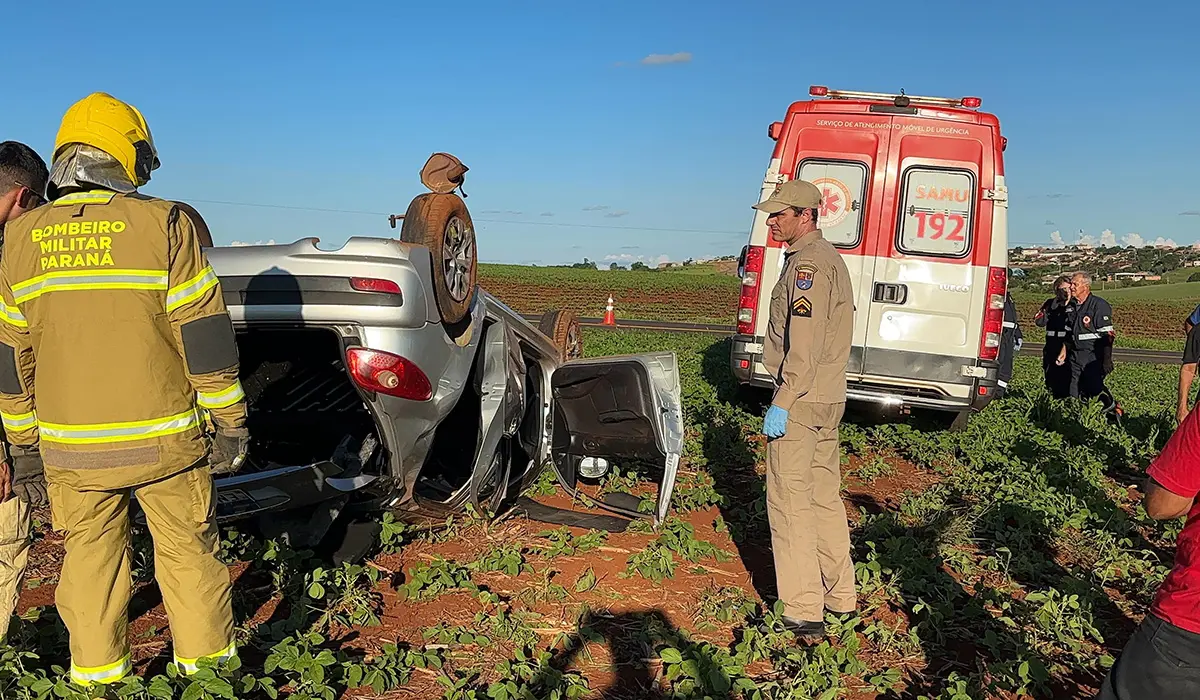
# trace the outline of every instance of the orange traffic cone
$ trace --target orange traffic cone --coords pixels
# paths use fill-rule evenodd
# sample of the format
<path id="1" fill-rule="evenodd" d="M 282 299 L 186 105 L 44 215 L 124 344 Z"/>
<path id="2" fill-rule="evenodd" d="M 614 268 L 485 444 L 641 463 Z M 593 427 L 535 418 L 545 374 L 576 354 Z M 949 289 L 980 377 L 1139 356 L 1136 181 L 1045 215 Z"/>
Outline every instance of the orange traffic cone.
<path id="1" fill-rule="evenodd" d="M 612 326 L 616 326 L 613 302 L 613 298 L 609 296 L 606 309 L 602 323 L 603 325 Z"/>

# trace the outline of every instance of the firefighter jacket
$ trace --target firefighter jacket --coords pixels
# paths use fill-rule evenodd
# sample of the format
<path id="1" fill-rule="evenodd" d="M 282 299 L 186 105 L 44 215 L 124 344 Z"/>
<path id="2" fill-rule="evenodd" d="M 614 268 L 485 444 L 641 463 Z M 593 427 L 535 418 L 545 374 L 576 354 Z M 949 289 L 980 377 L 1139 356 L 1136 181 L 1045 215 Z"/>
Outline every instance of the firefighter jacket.
<path id="1" fill-rule="evenodd" d="M 177 204 L 136 194 L 119 194 L 102 190 L 69 194 L 8 224 L 0 272 L 0 417 L 11 444 L 40 447 L 47 480 L 78 490 L 109 490 L 139 485 L 180 472 L 203 458 L 209 449 L 203 428 L 206 416 L 224 428 L 244 428 L 246 411 L 234 334 L 216 275 L 207 262 L 191 219 Z"/>
<path id="2" fill-rule="evenodd" d="M 854 317 L 854 301 L 850 276 L 840 254 L 818 229 L 799 238 L 786 250 L 784 269 L 772 292 L 763 361 L 775 380 L 776 388 L 773 404 L 789 411 L 796 402 L 836 404 L 846 402 L 846 372 L 850 354 Z"/>

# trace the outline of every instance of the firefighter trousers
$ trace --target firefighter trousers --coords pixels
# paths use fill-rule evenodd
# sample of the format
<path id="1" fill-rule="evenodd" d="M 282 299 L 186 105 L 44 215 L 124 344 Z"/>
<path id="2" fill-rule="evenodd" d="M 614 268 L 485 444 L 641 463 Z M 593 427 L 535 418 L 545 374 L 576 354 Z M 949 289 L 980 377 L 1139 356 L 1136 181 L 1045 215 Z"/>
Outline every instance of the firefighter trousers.
<path id="1" fill-rule="evenodd" d="M 841 613 L 854 611 L 857 604 L 847 516 L 841 496 L 840 456 L 838 426 L 846 405 L 797 402 L 790 411 L 785 435 L 768 443 L 767 466 L 767 505 L 779 598 L 785 605 L 785 615 L 800 621 L 823 621 L 825 609 Z"/>
<path id="2" fill-rule="evenodd" d="M 29 505 L 14 495 L 0 505 L 0 643 L 4 643 L 18 600 L 28 561 L 29 550 L 31 545 L 31 513 Z"/>
<path id="3" fill-rule="evenodd" d="M 199 465 L 167 478 L 133 488 L 108 491 L 78 491 L 54 482 L 48 486 L 55 529 L 65 532 L 65 556 L 56 595 L 57 608 L 70 634 L 71 678 L 81 685 L 117 682 L 131 671 L 131 660 L 127 627 L 132 585 L 130 519 L 131 494 L 135 495 L 144 513 L 154 543 L 155 573 L 171 628 L 176 663 L 186 672 L 195 672 L 199 658 L 223 659 L 235 655 L 229 571 L 218 559 L 219 539 L 215 516 L 215 487 L 208 465 Z"/>

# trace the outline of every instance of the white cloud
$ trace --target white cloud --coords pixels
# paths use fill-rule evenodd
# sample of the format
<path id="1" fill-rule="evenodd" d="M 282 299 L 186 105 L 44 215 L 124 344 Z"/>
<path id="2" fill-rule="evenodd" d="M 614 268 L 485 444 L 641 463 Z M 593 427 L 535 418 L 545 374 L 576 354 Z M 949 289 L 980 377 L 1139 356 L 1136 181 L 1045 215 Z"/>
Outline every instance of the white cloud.
<path id="1" fill-rule="evenodd" d="M 616 253 L 603 256 L 603 262 L 614 262 L 623 263 L 642 262 L 648 265 L 656 265 L 660 263 L 670 261 L 670 257 L 664 254 L 656 256 L 639 255 L 635 255 L 631 253 Z"/>
<path id="2" fill-rule="evenodd" d="M 1178 247 L 1178 244 L 1173 239 L 1160 236 L 1152 240 L 1148 240 L 1140 234 L 1136 233 L 1130 233 L 1123 236 L 1122 240 L 1126 245 L 1130 245 L 1139 248 L 1146 246 L 1159 246 Z"/>
<path id="3" fill-rule="evenodd" d="M 1049 236 L 1054 245 L 1060 247 L 1064 246 L 1065 244 L 1064 240 L 1061 234 L 1058 230 L 1054 230 L 1056 231 L 1051 232 Z"/>
<path id="4" fill-rule="evenodd" d="M 1084 234 L 1081 230 L 1080 236 L 1077 243 L 1081 245 L 1095 245 L 1096 241 L 1094 237 L 1089 234 Z"/>
<path id="5" fill-rule="evenodd" d="M 276 241 L 273 239 L 265 241 L 259 240 L 254 242 L 232 241 L 229 245 L 234 247 L 251 246 L 271 245 L 275 245 Z"/>
<path id="6" fill-rule="evenodd" d="M 583 208 L 583 211 L 601 211 L 608 210 L 610 207 L 607 205 L 591 205 Z"/>
<path id="7" fill-rule="evenodd" d="M 552 212 L 544 212 L 540 214 L 540 216 L 545 217 L 552 217 L 556 215 Z"/>
<path id="8" fill-rule="evenodd" d="M 1107 247 L 1116 247 L 1118 243 L 1114 234 L 1110 229 L 1106 229 L 1101 233 L 1100 240 L 1100 245 Z"/>
<path id="9" fill-rule="evenodd" d="M 671 54 L 651 54 L 641 59 L 640 63 L 644 65 L 661 65 L 683 63 L 691 62 L 693 55 L 689 52 L 679 52 Z"/>
<path id="10" fill-rule="evenodd" d="M 623 217 L 629 214 L 629 212 L 624 210 L 619 210 L 617 211 L 613 211 L 605 214 L 605 218 L 618 218 Z"/>
<path id="11" fill-rule="evenodd" d="M 490 215 L 505 215 L 520 216 L 524 213 L 520 211 L 508 210 L 485 210 L 480 212 L 481 214 Z"/>

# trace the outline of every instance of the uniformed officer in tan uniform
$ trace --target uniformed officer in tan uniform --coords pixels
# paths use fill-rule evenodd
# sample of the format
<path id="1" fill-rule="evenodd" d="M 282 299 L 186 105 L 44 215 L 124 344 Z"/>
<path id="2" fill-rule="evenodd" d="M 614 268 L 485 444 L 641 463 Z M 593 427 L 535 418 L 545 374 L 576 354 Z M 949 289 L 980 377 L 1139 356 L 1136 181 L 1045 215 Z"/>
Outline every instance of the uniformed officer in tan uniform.
<path id="1" fill-rule="evenodd" d="M 767 503 L 780 599 L 785 603 L 785 622 L 804 642 L 824 637 L 824 611 L 840 615 L 855 611 L 856 599 L 847 516 L 840 494 L 841 482 L 838 426 L 844 412 L 846 397 L 846 373 L 851 344 L 854 308 L 849 272 L 839 253 L 816 226 L 822 193 L 810 182 L 795 180 L 785 183 L 755 208 L 767 213 L 771 238 L 786 245 L 784 270 L 772 293 L 764 361 L 776 381 L 776 391 L 763 425 L 768 438 Z"/>

